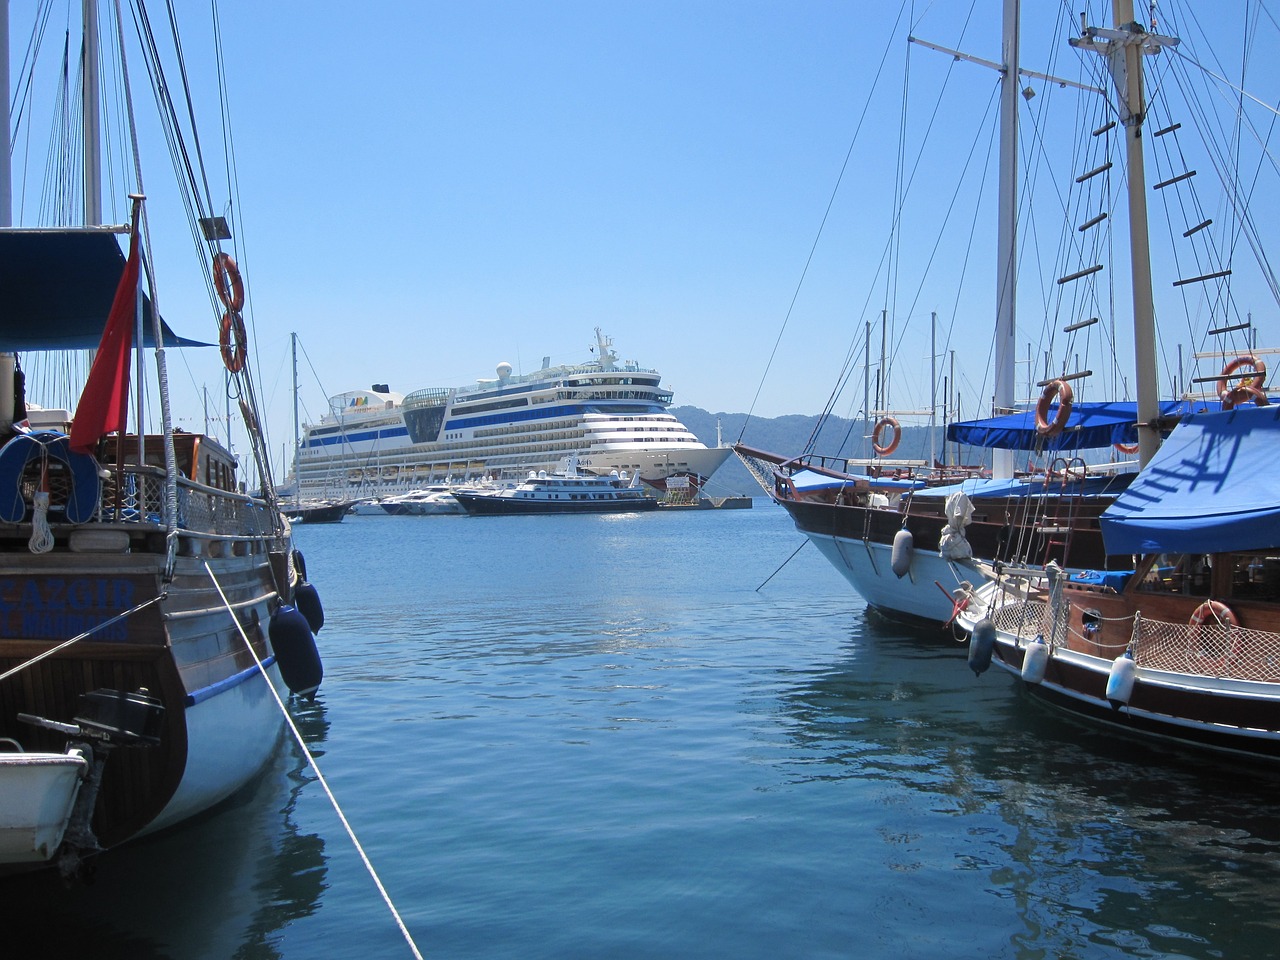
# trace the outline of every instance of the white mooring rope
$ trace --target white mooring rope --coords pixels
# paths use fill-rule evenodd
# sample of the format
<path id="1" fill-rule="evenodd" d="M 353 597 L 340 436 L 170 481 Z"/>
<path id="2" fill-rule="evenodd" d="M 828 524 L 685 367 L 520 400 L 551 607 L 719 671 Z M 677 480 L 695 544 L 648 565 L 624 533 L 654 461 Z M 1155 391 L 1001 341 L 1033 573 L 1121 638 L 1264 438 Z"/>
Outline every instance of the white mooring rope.
<path id="1" fill-rule="evenodd" d="M 294 738 L 306 757 L 318 780 L 406 941 L 416 960 L 424 959 L 364 849 L 322 773 L 314 757 L 304 741 L 284 703 L 271 681 L 262 663 L 228 601 L 217 579 L 207 561 L 202 562 L 248 649 L 264 678 Z"/>

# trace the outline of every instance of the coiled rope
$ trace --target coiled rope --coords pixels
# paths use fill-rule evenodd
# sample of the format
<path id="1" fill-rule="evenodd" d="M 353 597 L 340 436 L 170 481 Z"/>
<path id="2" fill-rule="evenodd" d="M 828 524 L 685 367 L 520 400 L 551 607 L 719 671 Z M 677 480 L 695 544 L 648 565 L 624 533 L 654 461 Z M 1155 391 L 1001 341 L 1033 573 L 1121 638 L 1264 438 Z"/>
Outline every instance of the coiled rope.
<path id="1" fill-rule="evenodd" d="M 207 560 L 203 564 L 244 642 L 254 660 L 281 712 L 296 742 L 301 749 L 324 791 L 414 956 L 418 960 L 423 960 L 423 957 L 336 798 L 274 685 L 271 681 L 261 660 L 254 649 L 239 619 L 235 614 Z"/>

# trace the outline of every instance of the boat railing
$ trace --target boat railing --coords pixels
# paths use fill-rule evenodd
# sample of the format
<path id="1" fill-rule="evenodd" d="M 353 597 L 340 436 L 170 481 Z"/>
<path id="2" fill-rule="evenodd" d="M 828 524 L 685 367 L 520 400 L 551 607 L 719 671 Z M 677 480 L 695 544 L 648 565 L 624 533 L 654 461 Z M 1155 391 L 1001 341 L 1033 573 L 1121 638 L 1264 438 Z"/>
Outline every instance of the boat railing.
<path id="1" fill-rule="evenodd" d="M 229 539 L 256 539 L 277 533 L 279 529 L 278 513 L 266 502 L 240 493 L 219 489 L 182 477 L 177 484 L 177 528 L 183 535 Z M 126 465 L 122 473 L 112 471 L 104 484 L 95 522 L 104 524 L 166 527 L 166 477 L 163 469 L 152 466 Z"/>
<path id="2" fill-rule="evenodd" d="M 1137 615 L 1105 620 L 1097 611 L 1070 604 L 1063 607 L 1067 617 L 1065 648 L 1113 660 L 1129 648 L 1138 667 L 1224 679 L 1276 682 L 1280 679 L 1280 634 L 1223 623 L 1171 623 Z M 991 610 L 990 617 L 998 630 L 1017 637 L 1023 645 L 1038 637 L 1049 638 L 1053 627 L 1050 603 L 1013 598 Z"/>

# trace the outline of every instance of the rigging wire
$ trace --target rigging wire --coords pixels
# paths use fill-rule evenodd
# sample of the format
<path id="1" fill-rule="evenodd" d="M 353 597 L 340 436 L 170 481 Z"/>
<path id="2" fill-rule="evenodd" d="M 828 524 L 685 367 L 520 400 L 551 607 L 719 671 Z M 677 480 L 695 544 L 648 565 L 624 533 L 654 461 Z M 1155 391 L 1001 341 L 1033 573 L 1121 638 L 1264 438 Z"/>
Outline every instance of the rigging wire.
<path id="1" fill-rule="evenodd" d="M 365 850 L 322 772 L 314 755 L 307 745 L 249 638 L 207 560 L 201 560 L 203 565 L 265 682 L 295 740 L 325 793 L 401 933 L 417 960 L 423 960 L 422 955 Z"/>
<path id="2" fill-rule="evenodd" d="M 871 105 L 872 98 L 881 78 L 888 55 L 893 45 L 897 29 L 909 0 L 902 0 L 895 22 L 885 46 L 871 89 L 868 93 L 839 173 L 821 220 L 777 337 L 767 361 L 751 405 L 740 429 L 739 438 L 741 442 L 782 339 L 798 299 L 842 182 Z"/>

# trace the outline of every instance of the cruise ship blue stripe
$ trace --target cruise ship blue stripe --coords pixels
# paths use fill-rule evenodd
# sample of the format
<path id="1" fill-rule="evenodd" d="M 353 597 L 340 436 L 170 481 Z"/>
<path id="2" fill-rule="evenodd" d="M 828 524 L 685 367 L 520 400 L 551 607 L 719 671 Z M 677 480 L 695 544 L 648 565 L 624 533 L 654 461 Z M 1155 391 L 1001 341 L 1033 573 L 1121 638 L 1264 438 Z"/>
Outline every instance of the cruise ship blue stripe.
<path id="1" fill-rule="evenodd" d="M 187 696 L 185 706 L 190 707 L 209 699 L 235 687 L 261 674 L 256 664 L 218 682 L 191 692 Z M 271 655 L 263 659 L 263 666 L 269 668 L 275 661 L 275 656 Z"/>
<path id="2" fill-rule="evenodd" d="M 588 412 L 610 413 L 609 405 L 599 409 L 594 405 L 571 404 L 551 407 L 542 406 L 520 410 L 505 410 L 482 416 L 456 418 L 447 422 L 443 428 L 447 431 L 473 429 L 479 427 L 580 416 Z M 309 436 L 306 446 L 310 448 L 329 446 L 333 444 L 408 440 L 408 431 L 404 426 L 384 429 L 342 433 L 324 437 Z M 649 413 L 662 413 L 664 408 L 656 404 L 642 404 Z M 619 415 L 630 415 L 631 410 L 625 414 L 619 411 Z"/>

